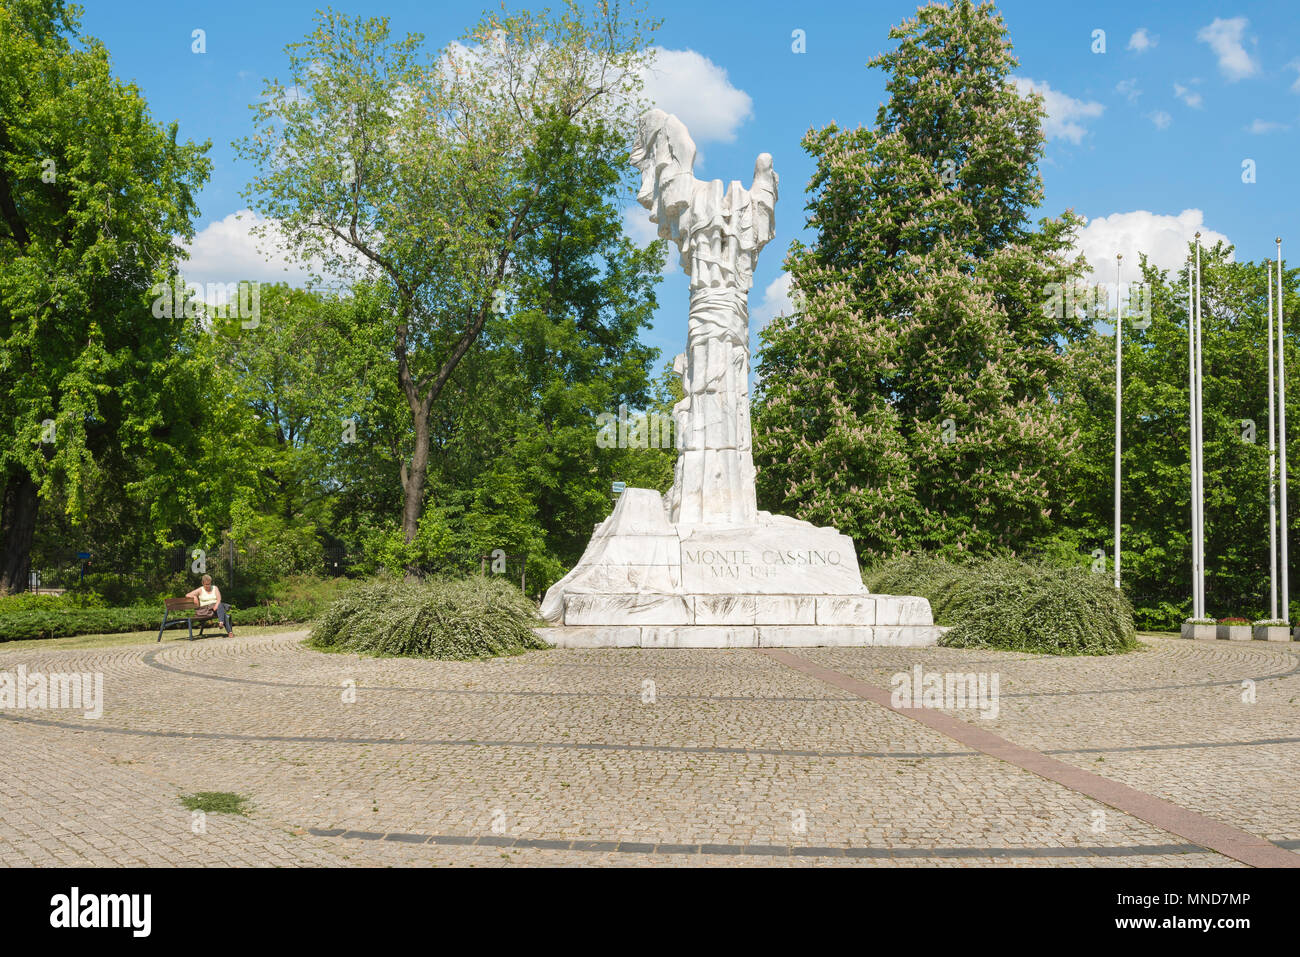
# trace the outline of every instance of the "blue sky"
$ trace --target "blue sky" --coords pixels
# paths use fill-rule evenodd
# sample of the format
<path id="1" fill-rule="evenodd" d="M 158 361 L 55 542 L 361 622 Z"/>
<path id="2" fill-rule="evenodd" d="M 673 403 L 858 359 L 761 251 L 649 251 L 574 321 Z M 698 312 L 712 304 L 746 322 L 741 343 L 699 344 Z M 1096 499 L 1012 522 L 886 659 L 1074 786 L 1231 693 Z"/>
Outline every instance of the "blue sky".
<path id="1" fill-rule="evenodd" d="M 1292 4 L 1230 0 L 1226 3 L 1054 2 L 1011 0 L 998 4 L 1021 64 L 1016 75 L 1049 93 L 1048 148 L 1041 170 L 1047 187 L 1043 216 L 1071 207 L 1091 221 L 1080 245 L 1093 261 L 1112 262 L 1117 250 L 1133 261 L 1140 249 L 1171 265 L 1194 228 L 1228 236 L 1244 260 L 1272 254 L 1275 235 L 1299 243 L 1300 21 Z M 757 153 L 771 152 L 781 181 L 777 237 L 761 256 L 751 300 L 755 327 L 782 306 L 781 263 L 790 240 L 804 229 L 803 193 L 813 166 L 798 144 L 805 131 L 833 120 L 845 126 L 871 124 L 884 93 L 884 75 L 865 67 L 866 60 L 889 47 L 888 29 L 916 12 L 915 2 L 748 2 L 652 0 L 651 12 L 664 20 L 655 42 L 666 51 L 650 87 L 662 107 L 683 116 L 701 148 L 697 175 L 749 182 Z M 214 175 L 201 195 L 193 279 L 275 278 L 275 273 L 251 274 L 259 255 L 231 216 L 247 205 L 239 195 L 250 173 L 236 160 L 229 142 L 249 131 L 249 105 L 260 94 L 262 78 L 285 74 L 284 46 L 309 32 L 318 2 L 172 2 L 88 0 L 83 29 L 107 44 L 117 73 L 140 84 L 156 119 L 179 121 L 183 137 L 213 140 Z M 474 23 L 487 0 L 335 4 L 344 12 L 389 15 L 397 31 L 421 31 L 438 48 Z M 670 358 L 684 343 L 687 292 L 678 269 L 665 276 L 656 328 L 645 336 Z M 648 227 L 643 211 L 631 204 L 629 232 Z M 195 28 L 206 32 L 206 54 L 190 52 Z M 806 53 L 792 52 L 794 30 L 805 31 Z M 1254 160 L 1256 182 L 1243 183 L 1242 163 Z M 1105 53 L 1093 52 L 1096 30 L 1105 31 Z"/>

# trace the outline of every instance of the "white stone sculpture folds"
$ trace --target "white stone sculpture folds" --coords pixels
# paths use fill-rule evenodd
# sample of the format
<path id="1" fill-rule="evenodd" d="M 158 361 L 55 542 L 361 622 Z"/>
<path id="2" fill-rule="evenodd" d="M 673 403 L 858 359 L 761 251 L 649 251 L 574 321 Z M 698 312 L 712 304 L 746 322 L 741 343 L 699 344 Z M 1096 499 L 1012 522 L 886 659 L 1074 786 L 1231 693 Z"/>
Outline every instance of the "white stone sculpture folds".
<path id="1" fill-rule="evenodd" d="M 751 187 L 695 179 L 696 149 L 685 126 L 676 117 L 655 109 L 642 116 L 631 158 L 643 175 L 638 198 L 658 227 L 658 235 L 676 245 L 691 287 L 686 351 L 675 358 L 674 369 L 682 377 L 684 397 L 673 409 L 678 457 L 666 503 L 657 491 L 626 488 L 610 517 L 598 526 L 578 566 L 549 589 L 540 611 L 554 626 L 539 631 L 556 646 L 730 647 L 885 644 L 930 646 L 940 636 L 924 598 L 869 595 L 861 580 L 852 541 L 835 530 L 757 510 L 750 424 L 748 297 L 759 253 L 774 236 L 778 180 L 768 153 L 758 156 Z"/>

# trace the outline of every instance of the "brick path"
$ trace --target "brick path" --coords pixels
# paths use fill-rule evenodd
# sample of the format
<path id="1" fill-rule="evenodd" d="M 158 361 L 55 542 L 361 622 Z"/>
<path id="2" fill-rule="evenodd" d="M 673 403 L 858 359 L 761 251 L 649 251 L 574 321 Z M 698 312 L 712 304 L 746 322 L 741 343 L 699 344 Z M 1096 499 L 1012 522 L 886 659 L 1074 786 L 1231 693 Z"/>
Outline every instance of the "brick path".
<path id="1" fill-rule="evenodd" d="M 1157 825 L 1005 760 L 845 688 L 889 688 L 891 676 L 919 664 L 928 672 L 980 672 L 1000 677 L 999 714 L 987 721 L 970 709 L 943 712 L 1003 741 L 1192 813 L 1186 819 L 1236 833 L 1300 863 L 1300 656 L 1287 645 L 1151 639 L 1135 654 L 1106 659 L 1054 658 L 958 649 L 798 649 L 799 661 L 841 676 L 831 684 L 760 651 L 611 649 L 536 652 L 516 658 L 473 663 L 366 659 L 308 651 L 293 634 L 77 651 L 0 651 L 0 670 L 103 672 L 106 702 L 101 719 L 61 710 L 0 711 L 0 861 L 7 864 L 286 865 L 506 865 L 954 866 L 996 864 L 1024 866 L 1242 866 L 1193 828 Z M 178 798 L 199 790 L 239 792 L 251 798 L 248 817 L 209 814 L 201 834 Z M 345 703 L 345 682 L 355 682 L 356 703 Z M 1253 682 L 1254 703 L 1244 701 L 1243 681 Z"/>

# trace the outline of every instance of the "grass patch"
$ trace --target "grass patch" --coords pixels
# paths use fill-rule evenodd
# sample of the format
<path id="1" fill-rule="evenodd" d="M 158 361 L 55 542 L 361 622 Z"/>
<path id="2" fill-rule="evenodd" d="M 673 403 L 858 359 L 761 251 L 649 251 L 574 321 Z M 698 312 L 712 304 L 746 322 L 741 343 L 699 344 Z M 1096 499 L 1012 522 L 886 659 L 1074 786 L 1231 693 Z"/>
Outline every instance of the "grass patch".
<path id="1" fill-rule="evenodd" d="M 496 577 L 475 576 L 463 579 L 431 579 L 420 582 L 379 582 L 355 588 L 334 602 L 314 626 L 307 645 L 325 651 L 341 651 L 379 656 L 469 660 L 514 654 L 550 647 L 531 630 L 542 623 L 535 605 L 511 584 Z"/>
<path id="2" fill-rule="evenodd" d="M 945 647 L 986 648 L 1056 655 L 1104 655 L 1131 651 L 1138 647 L 1131 607 L 1126 597 L 1114 588 L 1109 578 L 1080 568 L 1064 568 L 1000 557 L 960 564 L 926 555 L 903 556 L 870 569 L 864 578 L 872 593 L 920 595 L 930 600 L 936 623 L 952 627 L 940 642 Z"/>
<path id="3" fill-rule="evenodd" d="M 201 811 L 205 813 L 219 813 L 246 816 L 248 797 L 231 792 L 202 791 L 191 795 L 182 795 L 180 799 L 183 805 L 190 811 Z"/>

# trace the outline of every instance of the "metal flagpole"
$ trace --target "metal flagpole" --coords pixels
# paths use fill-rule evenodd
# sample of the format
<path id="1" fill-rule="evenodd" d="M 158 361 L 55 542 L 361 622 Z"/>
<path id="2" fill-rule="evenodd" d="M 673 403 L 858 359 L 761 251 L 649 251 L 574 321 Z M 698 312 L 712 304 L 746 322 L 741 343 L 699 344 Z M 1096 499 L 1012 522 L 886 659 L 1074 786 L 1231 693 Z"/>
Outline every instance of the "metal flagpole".
<path id="1" fill-rule="evenodd" d="M 1122 254 L 1117 254 L 1116 259 L 1117 263 L 1115 335 L 1116 343 L 1116 378 L 1114 480 L 1114 585 L 1118 591 L 1121 586 L 1121 433 L 1122 411 L 1122 325 L 1120 276 L 1122 260 Z"/>
<path id="2" fill-rule="evenodd" d="M 1270 620 L 1277 620 L 1278 613 L 1277 556 L 1277 500 L 1276 477 L 1276 438 L 1275 415 L 1276 408 L 1275 387 L 1273 308 L 1273 280 L 1271 264 L 1266 262 L 1267 293 L 1268 379 L 1269 479 L 1269 499 L 1270 591 Z"/>
<path id="3" fill-rule="evenodd" d="M 1202 344 L 1202 312 L 1201 307 L 1202 291 L 1201 262 L 1199 239 L 1200 233 L 1196 232 L 1196 300 L 1195 309 L 1196 331 L 1196 400 L 1197 432 L 1196 467 L 1197 533 L 1198 551 L 1197 574 L 1198 618 L 1206 618 L 1205 593 L 1205 532 L 1203 482 L 1204 476 L 1203 437 L 1203 367 Z"/>
<path id="4" fill-rule="evenodd" d="M 1281 237 L 1276 238 L 1277 249 L 1277 328 L 1278 350 L 1278 387 L 1279 401 L 1278 410 L 1280 465 L 1280 513 L 1281 525 L 1280 548 L 1281 582 L 1281 620 L 1290 622 L 1289 606 L 1288 543 L 1289 536 L 1287 494 L 1287 467 L 1286 450 L 1287 446 L 1283 303 L 1284 293 L 1281 247 Z"/>
<path id="5" fill-rule="evenodd" d="M 1193 258 L 1189 252 L 1187 276 L 1188 280 L 1187 320 L 1189 345 L 1189 459 L 1190 470 L 1189 497 L 1191 505 L 1191 529 L 1192 573 L 1191 577 L 1192 597 L 1191 619 L 1199 618 L 1199 599 L 1196 585 L 1198 561 L 1196 487 L 1196 415 L 1195 392 L 1195 344 L 1194 325 Z"/>

